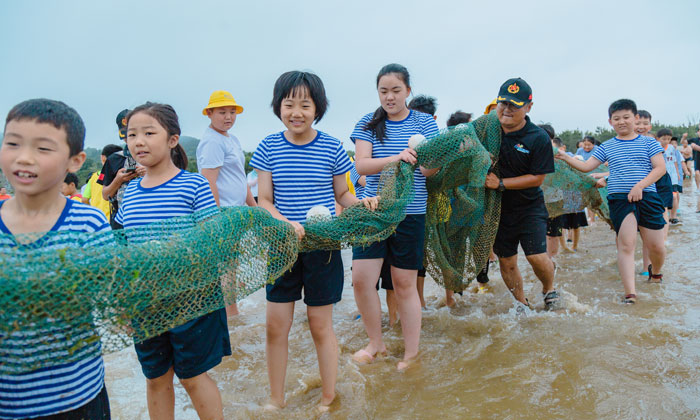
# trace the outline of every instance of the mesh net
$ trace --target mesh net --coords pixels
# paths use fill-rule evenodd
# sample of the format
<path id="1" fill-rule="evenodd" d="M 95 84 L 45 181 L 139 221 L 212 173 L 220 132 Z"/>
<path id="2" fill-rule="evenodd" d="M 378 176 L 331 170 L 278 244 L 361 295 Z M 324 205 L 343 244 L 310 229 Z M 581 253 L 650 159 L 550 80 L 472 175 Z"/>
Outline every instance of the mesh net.
<path id="1" fill-rule="evenodd" d="M 277 278 L 292 266 L 299 252 L 367 245 L 390 236 L 405 216 L 405 209 L 413 197 L 413 174 L 415 167 L 404 162 L 386 165 L 379 179 L 379 208 L 370 212 L 360 203 L 346 209 L 336 219 L 310 218 L 305 225 L 306 236 L 299 242 L 290 224 L 275 219 L 264 209 L 243 207 L 222 209 L 220 213 L 193 227 L 192 219 L 176 218 L 139 228 L 94 234 L 67 232 L 22 236 L 0 235 L 0 253 L 0 373 L 18 373 L 78 360 L 116 350 L 159 334 L 245 297 Z M 483 188 L 486 176 L 499 152 L 501 128 L 494 112 L 470 123 L 446 130 L 417 147 L 418 163 L 426 168 L 441 168 L 427 182 L 429 197 L 426 217 L 425 268 L 438 283 L 455 291 L 463 290 L 486 264 L 497 231 L 500 214 L 500 192 Z M 584 204 L 605 215 L 603 203 L 589 178 L 557 162 L 557 172 L 549 177 L 544 188 L 551 213 L 564 210 L 563 192 L 580 192 Z"/>

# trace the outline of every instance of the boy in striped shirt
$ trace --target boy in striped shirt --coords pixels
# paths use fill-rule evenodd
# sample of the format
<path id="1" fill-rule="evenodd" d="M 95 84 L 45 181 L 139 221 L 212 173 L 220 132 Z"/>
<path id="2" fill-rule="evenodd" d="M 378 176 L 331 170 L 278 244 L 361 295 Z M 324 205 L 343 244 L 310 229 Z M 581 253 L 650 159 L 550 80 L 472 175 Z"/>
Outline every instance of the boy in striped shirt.
<path id="1" fill-rule="evenodd" d="M 631 304 L 636 303 L 634 271 L 634 256 L 637 229 L 639 229 L 644 245 L 649 248 L 651 261 L 650 282 L 662 282 L 661 270 L 665 257 L 664 235 L 663 230 L 665 223 L 664 216 L 665 208 L 656 190 L 655 182 L 666 173 L 662 147 L 652 138 L 639 135 L 635 132 L 635 125 L 638 118 L 636 104 L 628 99 L 621 99 L 612 103 L 609 109 L 609 123 L 618 135 L 596 148 L 591 158 L 584 162 L 571 157 L 560 151 L 555 158 L 563 160 L 574 168 L 584 172 L 589 172 L 608 161 L 610 172 L 608 183 L 608 199 L 610 214 L 617 236 L 618 266 L 625 291 L 624 303 Z"/>
<path id="2" fill-rule="evenodd" d="M 85 133 L 83 121 L 75 110 L 61 102 L 45 99 L 34 99 L 17 104 L 7 115 L 4 136 L 0 150 L 0 167 L 15 191 L 15 197 L 0 203 L 0 252 L 5 257 L 17 257 L 18 250 L 27 249 L 51 252 L 60 249 L 95 245 L 85 243 L 85 236 L 66 234 L 44 236 L 44 232 L 97 232 L 109 230 L 109 225 L 103 213 L 97 209 L 69 199 L 60 194 L 63 181 L 67 173 L 78 171 L 86 157 L 83 148 Z M 0 418 L 109 419 L 110 413 L 107 393 L 104 383 L 104 369 L 99 338 L 88 311 L 85 316 L 77 315 L 80 320 L 71 322 L 57 318 L 47 320 L 45 327 L 0 334 Z M 45 360 L 38 369 L 27 372 L 27 366 L 40 358 Z M 6 315 L 18 321 L 23 317 L 22 313 Z M 9 324 L 13 319 L 2 319 Z"/>

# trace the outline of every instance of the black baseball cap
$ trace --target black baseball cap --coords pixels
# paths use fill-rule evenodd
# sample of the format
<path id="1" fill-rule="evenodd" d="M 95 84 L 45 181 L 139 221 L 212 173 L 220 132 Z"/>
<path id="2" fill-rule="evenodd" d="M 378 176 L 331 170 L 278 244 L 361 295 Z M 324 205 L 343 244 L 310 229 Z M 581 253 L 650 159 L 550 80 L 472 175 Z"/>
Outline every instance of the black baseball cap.
<path id="1" fill-rule="evenodd" d="M 507 102 L 512 104 L 518 108 L 521 108 L 532 101 L 532 90 L 528 83 L 520 78 L 512 78 L 504 82 L 500 88 L 498 93 L 497 102 Z"/>
<path id="2" fill-rule="evenodd" d="M 127 114 L 131 111 L 129 109 L 125 109 L 118 113 L 118 114 L 116 118 L 116 123 L 118 127 L 120 139 L 124 140 L 126 136 L 126 118 Z"/>

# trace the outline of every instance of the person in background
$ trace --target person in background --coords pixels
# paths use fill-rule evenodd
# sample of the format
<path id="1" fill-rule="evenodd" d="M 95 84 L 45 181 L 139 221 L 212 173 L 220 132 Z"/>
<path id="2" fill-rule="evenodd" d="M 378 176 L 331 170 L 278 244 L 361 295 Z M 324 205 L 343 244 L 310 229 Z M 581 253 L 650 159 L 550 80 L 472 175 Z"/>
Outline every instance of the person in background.
<path id="1" fill-rule="evenodd" d="M 0 190 L 0 201 L 12 198 L 12 196 L 8 194 L 7 195 L 7 190 L 5 187 L 1 187 Z"/>
<path id="2" fill-rule="evenodd" d="M 65 178 L 61 190 L 63 195 L 70 199 L 75 201 L 82 202 L 82 195 L 78 192 L 79 179 L 75 173 L 68 173 Z"/>
<path id="3" fill-rule="evenodd" d="M 99 209 L 104 213 L 106 217 L 110 218 L 110 203 L 102 197 L 102 185 L 98 184 L 97 181 L 100 177 L 101 171 L 95 171 L 88 179 L 82 193 L 83 201 L 84 204 L 88 204 Z M 119 145 L 110 144 L 104 147 L 103 147 L 100 158 L 103 166 L 110 155 L 123 149 Z"/>

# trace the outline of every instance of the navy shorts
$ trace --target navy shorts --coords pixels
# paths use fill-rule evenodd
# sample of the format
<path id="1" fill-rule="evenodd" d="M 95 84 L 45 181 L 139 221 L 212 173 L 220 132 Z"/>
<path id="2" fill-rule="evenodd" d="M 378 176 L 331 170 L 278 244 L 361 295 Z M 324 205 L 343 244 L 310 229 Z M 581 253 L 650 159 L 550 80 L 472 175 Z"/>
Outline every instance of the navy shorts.
<path id="1" fill-rule="evenodd" d="M 614 229 L 618 234 L 622 223 L 628 214 L 633 213 L 638 225 L 639 226 L 654 230 L 662 229 L 666 223 L 663 216 L 665 209 L 660 197 L 657 193 L 649 192 L 643 192 L 642 200 L 636 202 L 630 203 L 627 198 L 628 194 L 622 193 L 608 194 L 608 203 L 610 211 L 610 217 L 613 223 Z"/>
<path id="2" fill-rule="evenodd" d="M 353 247 L 353 260 L 387 258 L 388 253 L 391 253 L 391 265 L 400 269 L 413 270 L 418 270 L 423 268 L 425 224 L 425 214 L 419 215 L 407 215 L 403 221 L 398 225 L 395 232 L 385 240 L 373 243 L 364 247 Z"/>
<path id="3" fill-rule="evenodd" d="M 272 284 L 266 285 L 266 297 L 269 302 L 284 303 L 299 301 L 302 297 L 302 288 L 304 292 L 304 303 L 308 306 L 323 306 L 336 303 L 341 300 L 344 281 L 344 270 L 340 250 L 331 251 L 315 251 L 299 253 L 296 261 L 290 270 L 286 272 Z"/>
<path id="4" fill-rule="evenodd" d="M 518 245 L 521 245 L 526 255 L 532 255 L 546 253 L 546 238 L 548 213 L 543 203 L 530 209 L 512 212 L 502 212 L 501 214 L 499 226 L 494 243 L 493 250 L 499 258 L 506 258 L 514 256 L 518 253 Z"/>
<path id="5" fill-rule="evenodd" d="M 661 200 L 665 208 L 670 209 L 673 207 L 673 188 L 670 176 L 666 172 L 659 180 L 656 184 L 657 193 Z"/>
<path id="6" fill-rule="evenodd" d="M 553 237 L 562 237 L 562 219 L 564 215 L 561 215 L 556 217 L 547 219 L 547 231 L 546 236 Z"/>
<path id="7" fill-rule="evenodd" d="M 673 187 L 673 192 L 683 193 L 683 189 L 681 185 L 674 184 Z"/>
<path id="8" fill-rule="evenodd" d="M 188 379 L 206 372 L 219 364 L 224 356 L 232 355 L 225 308 L 221 308 L 208 314 L 198 317 L 155 337 L 150 338 L 139 343 L 135 343 L 136 352 L 144 374 L 149 379 L 155 379 L 165 374 L 172 366 L 176 375 L 181 379 Z"/>

